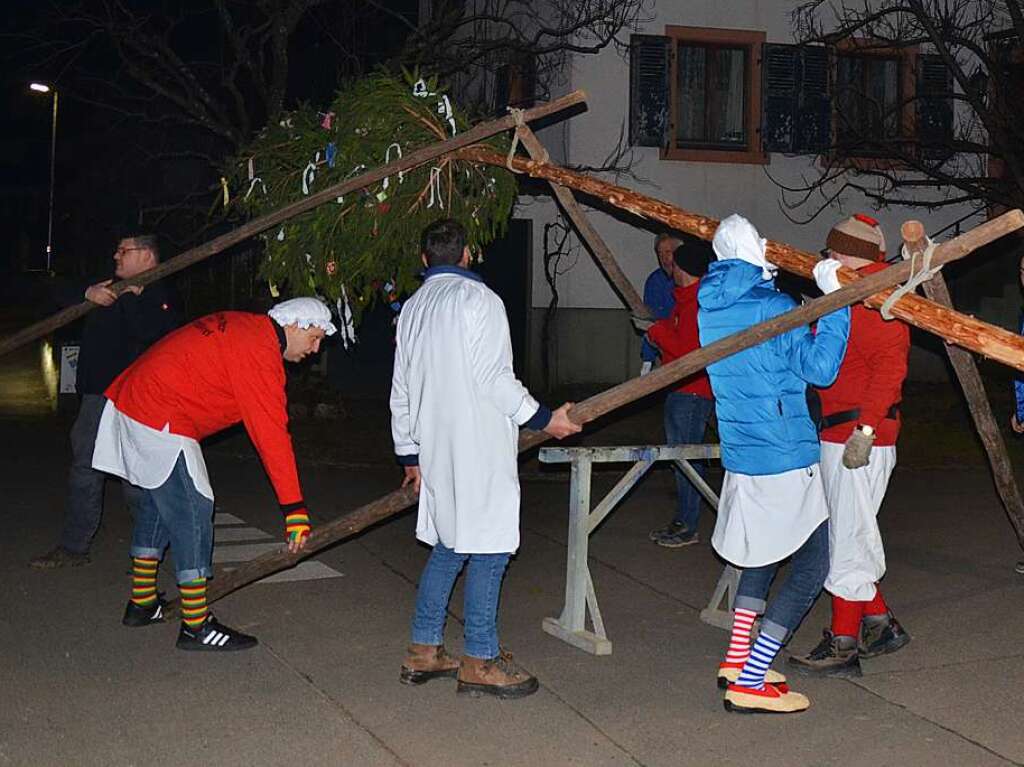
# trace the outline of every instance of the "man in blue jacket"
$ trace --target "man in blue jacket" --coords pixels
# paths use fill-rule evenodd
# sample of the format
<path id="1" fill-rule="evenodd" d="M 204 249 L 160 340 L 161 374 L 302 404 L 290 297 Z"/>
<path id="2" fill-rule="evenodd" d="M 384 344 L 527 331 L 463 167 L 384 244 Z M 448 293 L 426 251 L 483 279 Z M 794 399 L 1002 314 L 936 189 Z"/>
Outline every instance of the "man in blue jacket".
<path id="1" fill-rule="evenodd" d="M 719 685 L 726 687 L 724 706 L 730 711 L 790 713 L 804 710 L 811 704 L 805 696 L 792 691 L 770 666 L 820 592 L 829 569 L 828 508 L 818 464 L 820 449 L 816 427 L 809 416 L 805 392 L 808 384 L 824 388 L 834 381 L 845 353 L 850 324 L 848 308 L 820 318 L 816 334 L 806 327 L 797 328 L 710 365 L 707 369 L 716 401 L 724 476 L 712 545 L 722 558 L 743 570 L 734 604 L 734 623 L 727 655 L 718 672 Z M 720 223 L 712 242 L 717 261 L 711 265 L 698 290 L 698 322 L 702 347 L 796 308 L 793 300 L 774 286 L 774 268 L 765 257 L 766 242 L 743 217 L 734 214 Z M 824 293 L 839 289 L 837 261 L 822 261 L 815 267 L 815 280 Z M 781 560 L 792 557 L 789 575 L 771 604 L 765 601 Z M 760 632 L 752 648 L 750 642 L 751 627 L 758 614 L 763 615 Z"/>
<path id="2" fill-rule="evenodd" d="M 655 321 L 668 318 L 675 304 L 675 282 L 673 278 L 674 262 L 674 253 L 681 243 L 679 239 L 664 232 L 658 235 L 655 241 L 655 251 L 659 265 L 646 279 L 644 289 L 644 302 Z M 659 355 L 658 349 L 644 335 L 641 351 L 642 364 L 640 374 L 644 375 L 652 369 Z M 640 327 L 641 332 L 647 327 Z"/>

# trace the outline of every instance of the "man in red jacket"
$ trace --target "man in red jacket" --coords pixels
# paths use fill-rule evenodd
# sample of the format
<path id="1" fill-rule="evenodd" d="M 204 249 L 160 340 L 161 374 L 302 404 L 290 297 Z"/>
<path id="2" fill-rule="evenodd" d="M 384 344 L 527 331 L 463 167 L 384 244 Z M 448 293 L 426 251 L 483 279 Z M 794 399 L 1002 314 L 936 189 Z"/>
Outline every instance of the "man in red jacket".
<path id="1" fill-rule="evenodd" d="M 697 292 L 701 278 L 707 271 L 711 258 L 710 247 L 703 241 L 688 239 L 675 249 L 672 277 L 676 286 L 674 290 L 675 304 L 668 318 L 656 322 L 648 329 L 647 338 L 660 352 L 662 364 L 673 361 L 700 347 L 697 322 Z M 713 405 L 712 392 L 706 372 L 702 370 L 685 379 L 667 397 L 663 411 L 667 444 L 693 444 L 702 442 Z M 697 530 L 701 506 L 701 497 L 691 482 L 676 467 L 677 511 L 668 526 L 651 532 L 650 539 L 661 546 L 671 548 L 684 547 L 698 542 Z M 696 462 L 696 469 L 702 477 L 705 472 L 704 462 Z"/>
<path id="2" fill-rule="evenodd" d="M 804 673 L 847 677 L 861 675 L 860 659 L 895 652 L 911 640 L 887 607 L 877 583 L 885 573 L 885 558 L 877 517 L 896 459 L 895 445 L 901 424 L 899 408 L 910 343 L 908 326 L 899 320 L 885 321 L 880 313 L 858 304 L 853 307 L 848 347 L 835 384 L 819 391 L 822 409 L 821 469 L 830 511 L 830 569 L 824 588 L 832 594 L 832 622 L 821 643 L 804 657 L 790 657 L 790 663 Z M 884 238 L 876 220 L 859 214 L 838 223 L 828 234 L 827 249 L 829 256 L 865 275 L 886 269 Z"/>
<path id="3" fill-rule="evenodd" d="M 316 298 L 297 298 L 275 305 L 266 316 L 241 312 L 219 312 L 199 319 L 162 339 L 114 380 L 105 393 L 107 401 L 101 416 L 92 467 L 119 476 L 141 489 L 142 500 L 136 517 L 130 553 L 133 559 L 132 592 L 122 623 L 136 628 L 163 621 L 163 603 L 156 591 L 157 566 L 169 544 L 173 552 L 182 604 L 182 622 L 177 643 L 178 649 L 219 651 L 248 649 L 258 640 L 219 623 L 206 609 L 206 582 L 212 575 L 212 524 L 214 500 L 199 440 L 242 421 L 260 456 L 283 512 L 289 551 L 302 550 L 311 528 L 303 499 L 288 427 L 283 359 L 296 363 L 317 350 L 323 337 L 335 333 L 329 309 Z"/>

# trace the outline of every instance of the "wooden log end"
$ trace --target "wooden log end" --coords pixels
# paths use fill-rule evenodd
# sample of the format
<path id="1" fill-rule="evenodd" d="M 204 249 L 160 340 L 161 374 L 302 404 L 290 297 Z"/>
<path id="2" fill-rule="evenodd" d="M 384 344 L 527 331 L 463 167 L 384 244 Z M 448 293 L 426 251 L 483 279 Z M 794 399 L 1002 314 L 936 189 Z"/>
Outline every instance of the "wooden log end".
<path id="1" fill-rule="evenodd" d="M 922 223 L 916 220 L 908 220 L 901 225 L 901 236 L 904 241 L 908 243 L 915 243 L 925 237 L 925 229 Z"/>

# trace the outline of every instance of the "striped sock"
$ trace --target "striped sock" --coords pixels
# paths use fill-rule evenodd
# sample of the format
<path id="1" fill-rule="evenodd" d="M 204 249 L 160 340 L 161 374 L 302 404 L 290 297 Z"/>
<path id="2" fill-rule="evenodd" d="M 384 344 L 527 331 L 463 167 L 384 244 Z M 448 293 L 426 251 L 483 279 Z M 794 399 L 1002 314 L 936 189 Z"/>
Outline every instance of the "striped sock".
<path id="1" fill-rule="evenodd" d="M 159 561 L 156 559 L 133 557 L 132 566 L 132 585 L 131 602 L 142 607 L 153 605 L 157 600 L 157 572 Z"/>
<path id="2" fill-rule="evenodd" d="M 752 626 L 757 614 L 756 612 L 742 608 L 735 608 L 734 613 L 734 620 L 730 640 L 725 659 L 725 663 L 737 663 L 742 664 L 746 663 L 750 653 L 750 642 Z"/>
<path id="3" fill-rule="evenodd" d="M 772 662 L 782 646 L 781 642 L 761 632 L 754 645 L 736 683 L 739 686 L 751 688 L 758 690 L 763 690 L 765 685 L 765 676 Z"/>
<path id="4" fill-rule="evenodd" d="M 190 629 L 195 629 L 201 626 L 206 619 L 208 612 L 206 596 L 207 586 L 205 577 L 178 584 L 181 597 L 182 611 L 182 620 Z"/>

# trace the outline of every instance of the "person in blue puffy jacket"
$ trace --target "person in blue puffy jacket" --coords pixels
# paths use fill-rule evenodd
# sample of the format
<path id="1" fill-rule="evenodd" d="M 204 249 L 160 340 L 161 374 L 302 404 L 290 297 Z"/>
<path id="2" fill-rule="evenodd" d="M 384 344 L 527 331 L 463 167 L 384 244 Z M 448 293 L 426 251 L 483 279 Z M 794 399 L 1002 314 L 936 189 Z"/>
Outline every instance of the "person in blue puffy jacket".
<path id="1" fill-rule="evenodd" d="M 724 479 L 712 544 L 720 556 L 743 570 L 734 604 L 734 623 L 728 651 L 718 670 L 719 685 L 725 687 L 726 710 L 788 712 L 804 711 L 811 703 L 805 696 L 790 690 L 783 677 L 769 667 L 819 594 L 828 571 L 828 507 L 818 465 L 820 450 L 817 429 L 808 412 L 806 386 L 826 387 L 835 380 L 845 353 L 850 324 L 848 308 L 821 317 L 815 333 L 804 325 L 709 365 L 708 372 L 716 401 Z M 733 214 L 720 223 L 712 242 L 716 257 L 698 291 L 700 340 L 702 347 L 792 310 L 796 302 L 774 286 L 774 267 L 766 260 L 766 242 L 745 218 Z M 815 281 L 825 293 L 838 289 L 838 261 L 824 260 L 815 267 Z M 765 601 L 781 560 L 792 557 L 789 575 L 771 604 Z M 750 629 L 757 615 L 763 615 L 759 637 L 751 647 Z"/>

